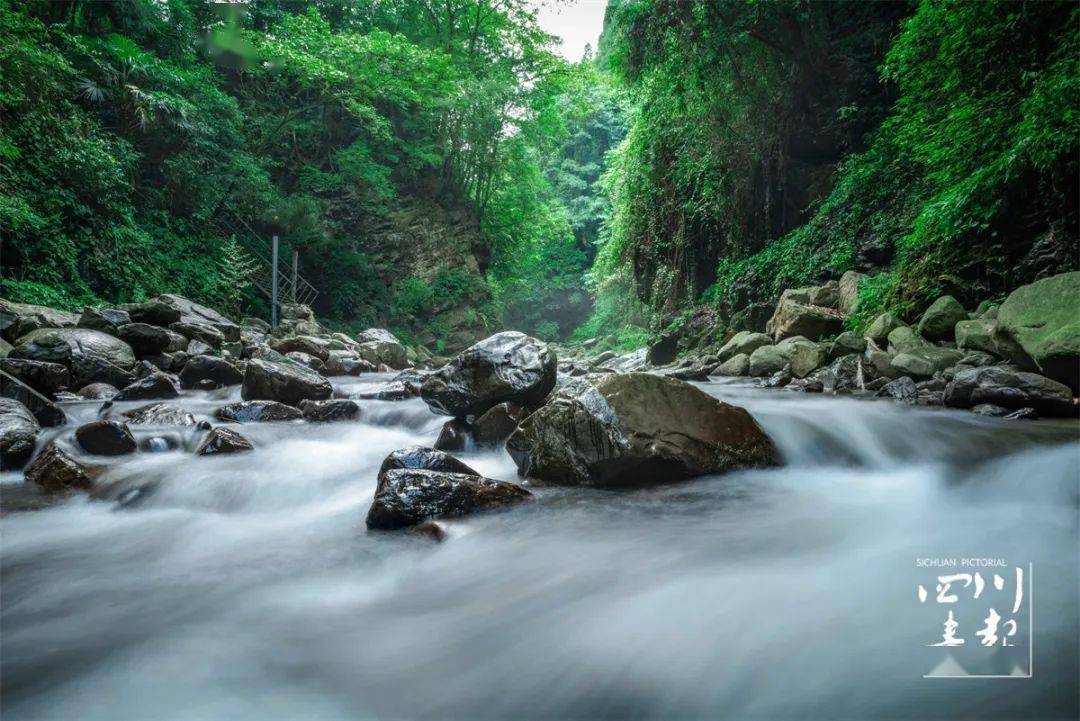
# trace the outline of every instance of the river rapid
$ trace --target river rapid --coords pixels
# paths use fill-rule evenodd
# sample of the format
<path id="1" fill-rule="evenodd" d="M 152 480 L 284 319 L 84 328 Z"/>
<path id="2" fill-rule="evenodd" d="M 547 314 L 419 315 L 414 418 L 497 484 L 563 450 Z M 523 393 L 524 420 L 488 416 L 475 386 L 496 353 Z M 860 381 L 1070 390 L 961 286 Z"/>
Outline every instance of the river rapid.
<path id="1" fill-rule="evenodd" d="M 433 443 L 443 421 L 419 401 L 364 401 L 360 422 L 248 424 L 239 429 L 257 446 L 255 452 L 206 459 L 190 455 L 198 435 L 138 431 L 151 450 L 108 462 L 105 500 L 76 496 L 48 509 L 7 514 L 1 519 L 0 660 L 3 720 L 140 721 L 427 719 L 844 719 L 1077 718 L 1080 448 L 1075 421 L 1004 421 L 961 412 L 714 382 L 697 385 L 752 412 L 781 449 L 785 465 L 630 491 L 533 487 L 535 501 L 506 511 L 449 522 L 446 542 L 400 533 L 367 533 L 364 522 L 381 461 L 392 449 Z M 989 579 L 981 600 L 964 588 L 956 608 L 966 646 L 952 650 L 926 646 L 941 639 L 947 606 L 934 603 L 936 575 L 975 571 Z M 1009 616 L 1017 566 L 1027 586 L 1013 649 L 983 648 L 973 632 L 990 604 Z M 516 481 L 515 465 L 502 450 L 457 454 L 485 476 Z M 1033 678 L 923 678 L 949 658 L 967 673 L 1026 673 L 1028 641 L 1033 640 Z M 185 393 L 178 403 L 201 419 L 239 396 L 237 390 Z M 96 418 L 100 403 L 64 404 L 72 421 L 58 436 L 69 444 L 73 425 Z M 1004 561 L 1004 567 L 942 569 L 928 564 L 972 558 Z M 3 473 L 0 493 L 17 494 L 21 473 Z M 339 388 L 383 381 L 387 375 L 335 380 Z M 1001 592 L 988 582 L 994 572 L 1007 580 Z M 925 604 L 916 595 L 919 583 L 930 590 Z"/>

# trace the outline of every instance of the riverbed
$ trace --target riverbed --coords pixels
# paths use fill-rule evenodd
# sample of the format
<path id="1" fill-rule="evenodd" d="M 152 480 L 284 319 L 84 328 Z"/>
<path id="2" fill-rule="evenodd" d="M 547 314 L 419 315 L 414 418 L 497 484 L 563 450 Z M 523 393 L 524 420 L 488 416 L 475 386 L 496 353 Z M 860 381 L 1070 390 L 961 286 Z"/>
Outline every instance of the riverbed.
<path id="1" fill-rule="evenodd" d="M 1076 718 L 1078 685 L 1080 445 L 1075 421 L 1007 421 L 956 411 L 757 388 L 743 381 L 698 383 L 705 391 L 749 409 L 779 446 L 785 465 L 623 492 L 532 486 L 534 501 L 506 511 L 448 522 L 445 542 L 401 533 L 369 533 L 363 524 L 381 462 L 392 449 L 433 443 L 444 420 L 419 401 L 364 401 L 361 421 L 326 424 L 247 424 L 239 428 L 255 445 L 254 453 L 202 458 L 190 455 L 199 433 L 138 431 L 148 451 L 108 462 L 100 500 L 80 495 L 48 508 L 2 517 L 1 659 L 3 719 L 146 721 L 241 719 L 785 719 Z M 964 647 L 937 648 L 948 607 L 935 601 L 937 575 L 978 570 L 989 585 L 978 600 L 964 587 L 956 607 Z M 1012 612 L 1018 567 L 1024 591 L 1012 647 L 983 647 L 973 632 L 989 606 Z M 516 481 L 515 465 L 501 449 L 457 454 L 485 476 Z M 177 403 L 202 420 L 240 395 L 234 390 L 186 393 Z M 96 418 L 101 403 L 64 404 L 72 424 L 49 432 L 68 444 L 74 425 Z M 985 559 L 1005 564 L 956 569 L 926 564 L 930 560 Z M 334 381 L 341 390 L 387 379 L 374 375 Z M 0 492 L 14 493 L 22 474 L 4 473 Z"/>

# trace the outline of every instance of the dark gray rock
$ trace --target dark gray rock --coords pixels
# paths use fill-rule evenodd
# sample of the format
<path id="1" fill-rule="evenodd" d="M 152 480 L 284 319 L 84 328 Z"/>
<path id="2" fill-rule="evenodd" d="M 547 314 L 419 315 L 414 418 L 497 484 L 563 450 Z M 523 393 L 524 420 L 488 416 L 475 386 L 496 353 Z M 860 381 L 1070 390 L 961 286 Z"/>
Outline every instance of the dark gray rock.
<path id="1" fill-rule="evenodd" d="M 521 422 L 517 431 L 507 440 L 507 448 L 523 474 L 556 483 L 615 487 L 676 480 L 752 466 L 776 465 L 780 459 L 771 440 L 745 409 L 728 405 L 685 382 L 648 374 L 611 375 L 593 382 L 583 379 L 570 380 L 545 405 Z"/>
<path id="2" fill-rule="evenodd" d="M 322 338 L 301 335 L 275 341 L 270 345 L 274 350 L 285 355 L 295 352 L 299 352 L 318 359 L 324 363 L 329 357 L 330 349 L 330 342 Z"/>
<path id="3" fill-rule="evenodd" d="M 127 418 L 130 425 L 177 426 L 194 426 L 196 422 L 194 416 L 181 408 L 164 403 L 154 403 L 134 409 L 123 414 Z"/>
<path id="4" fill-rule="evenodd" d="M 330 399 L 332 400 L 316 401 L 306 400 L 301 403 L 300 408 L 306 420 L 316 422 L 329 422 L 358 420 L 361 416 L 361 406 L 353 400 L 345 399 Z"/>
<path id="5" fill-rule="evenodd" d="M 115 397 L 116 401 L 148 400 L 155 399 L 169 399 L 178 397 L 180 392 L 180 380 L 174 375 L 158 371 L 150 374 L 127 386 Z"/>
<path id="6" fill-rule="evenodd" d="M 298 408 L 275 401 L 257 400 L 259 401 L 246 401 L 230 404 L 217 409 L 215 416 L 220 420 L 236 422 L 275 422 L 299 420 L 303 419 L 303 414 Z"/>
<path id="7" fill-rule="evenodd" d="M 59 363 L 13 358 L 2 358 L 0 362 L 0 369 L 21 381 L 46 397 L 55 398 L 55 394 L 70 387 L 71 377 L 67 367 Z"/>
<path id="8" fill-rule="evenodd" d="M 112 335 L 116 335 L 119 327 L 132 322 L 129 313 L 121 309 L 113 308 L 93 308 L 87 307 L 83 311 L 77 323 L 78 327 L 86 328 L 103 332 Z"/>
<path id="9" fill-rule="evenodd" d="M 17 303 L 0 299 L 0 336 L 14 343 L 17 339 L 33 331 L 44 328 L 63 328 L 75 326 L 78 318 L 75 314 L 65 311 L 53 309 L 45 306 Z"/>
<path id="10" fill-rule="evenodd" d="M 493 407 L 477 418 L 472 425 L 472 433 L 474 441 L 481 445 L 497 445 L 503 443 L 513 432 L 525 414 L 525 409 L 516 403 L 504 402 Z"/>
<path id="11" fill-rule="evenodd" d="M 273 400 L 290 405 L 297 405 L 304 400 L 322 400 L 330 398 L 332 394 L 332 387 L 327 380 L 314 371 L 298 364 L 290 364 L 252 359 L 247 362 L 241 394 L 244 400 Z"/>
<path id="12" fill-rule="evenodd" d="M 144 323 L 133 322 L 119 327 L 117 331 L 118 338 L 130 346 L 136 355 L 140 357 L 149 355 L 165 353 L 174 343 L 174 336 L 178 336 L 165 328 Z"/>
<path id="13" fill-rule="evenodd" d="M 880 397 L 888 397 L 906 404 L 915 405 L 918 401 L 919 391 L 915 383 L 910 377 L 903 376 L 889 382 L 876 394 Z"/>
<path id="14" fill-rule="evenodd" d="M 36 439 L 40 431 L 40 425 L 31 412 L 21 403 L 13 399 L 0 397 L 0 470 L 9 470 L 22 467 L 31 456 L 35 448 Z"/>
<path id="15" fill-rule="evenodd" d="M 367 526 L 372 529 L 388 530 L 404 528 L 435 518 L 451 518 L 521 503 L 531 496 L 527 490 L 517 485 L 472 475 L 413 469 L 393 469 L 385 473 L 381 489 L 377 492 L 367 516 Z"/>
<path id="16" fill-rule="evenodd" d="M 227 360 L 216 356 L 202 355 L 190 358 L 184 366 L 179 375 L 179 379 L 183 388 L 194 388 L 199 381 L 209 380 L 219 386 L 226 386 L 239 384 L 243 382 L 244 374 Z"/>
<path id="17" fill-rule="evenodd" d="M 171 324 L 177 322 L 207 324 L 216 328 L 228 342 L 238 341 L 240 337 L 240 327 L 216 311 L 181 296 L 170 294 L 162 294 L 157 297 L 144 303 L 125 306 L 134 321 L 167 327 Z"/>
<path id="18" fill-rule="evenodd" d="M 82 328 L 42 328 L 20 337 L 9 357 L 60 363 L 69 369 L 73 386 L 78 387 L 95 382 L 106 382 L 116 386 L 125 386 L 134 380 L 132 373 L 136 362 L 134 354 L 130 346 L 119 339 L 99 331 Z"/>
<path id="19" fill-rule="evenodd" d="M 249 440 L 234 430 L 223 427 L 217 427 L 210 431 L 196 451 L 196 455 L 200 456 L 217 455 L 222 455 L 253 450 L 253 445 Z"/>
<path id="20" fill-rule="evenodd" d="M 398 469 L 411 469 L 426 470 L 480 476 L 480 474 L 462 461 L 438 449 L 417 446 L 413 446 L 394 451 L 386 457 L 381 465 L 377 475 L 378 483 L 376 492 L 382 490 L 387 472 Z"/>
<path id="21" fill-rule="evenodd" d="M 448 421 L 444 424 L 434 445 L 437 450 L 446 451 L 458 451 L 465 450 L 469 444 L 470 432 L 469 426 L 463 421 L 457 419 L 453 419 Z"/>
<path id="22" fill-rule="evenodd" d="M 988 403 L 984 403 L 972 407 L 971 412 L 981 416 L 994 417 L 1003 417 L 1009 414 L 1009 410 L 1000 406 Z"/>
<path id="23" fill-rule="evenodd" d="M 527 406 L 540 404 L 555 385 L 557 360 L 554 352 L 544 343 L 514 330 L 496 334 L 468 348 L 441 369 L 426 379 L 421 387 L 421 396 L 435 412 L 462 418 L 471 415 L 479 415 L 501 402 L 510 401 Z"/>
<path id="24" fill-rule="evenodd" d="M 75 490 L 90 490 L 98 469 L 84 465 L 76 461 L 54 443 L 50 443 L 25 469 L 25 477 L 27 482 L 38 486 L 47 493 L 65 493 Z"/>
<path id="25" fill-rule="evenodd" d="M 679 347 L 679 336 L 676 334 L 666 334 L 650 346 L 647 353 L 646 358 L 650 364 L 657 366 L 666 365 L 673 362 L 677 355 Z"/>
<path id="26" fill-rule="evenodd" d="M 1006 420 L 1039 420 L 1039 415 L 1035 408 L 1028 407 L 1016 410 L 1004 416 Z"/>
<path id="27" fill-rule="evenodd" d="M 83 425 L 76 429 L 75 436 L 81 447 L 89 453 L 99 455 L 113 456 L 133 453 L 138 446 L 127 424 L 120 421 L 107 419 L 96 421 Z"/>
<path id="28" fill-rule="evenodd" d="M 190 341 L 198 341 L 214 349 L 220 349 L 225 340 L 224 335 L 216 327 L 207 323 L 189 322 L 180 321 L 169 324 L 168 329 L 184 337 Z"/>
<path id="29" fill-rule="evenodd" d="M 362 388 L 350 394 L 351 398 L 359 400 L 377 400 L 396 401 L 407 400 L 415 397 L 414 386 L 400 381 L 392 380 L 383 383 Z"/>
<path id="30" fill-rule="evenodd" d="M 1014 410 L 1030 407 L 1046 416 L 1071 416 L 1076 414 L 1072 392 L 1068 386 L 1040 375 L 998 366 L 967 369 L 958 372 L 945 388 L 944 403 L 951 407 L 969 408 L 984 403 L 990 403 Z"/>
<path id="31" fill-rule="evenodd" d="M 49 427 L 63 425 L 66 421 L 65 414 L 59 406 L 18 379 L 0 369 L 0 397 L 11 399 L 17 401 L 27 408 L 41 426 Z"/>

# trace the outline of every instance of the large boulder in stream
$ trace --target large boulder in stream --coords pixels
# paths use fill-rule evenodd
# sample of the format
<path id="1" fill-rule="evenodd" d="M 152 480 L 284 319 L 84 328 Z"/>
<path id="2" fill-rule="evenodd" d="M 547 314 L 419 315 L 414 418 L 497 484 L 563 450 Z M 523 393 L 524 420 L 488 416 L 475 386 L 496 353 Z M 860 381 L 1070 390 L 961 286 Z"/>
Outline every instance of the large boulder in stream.
<path id="1" fill-rule="evenodd" d="M 9 357 L 58 363 L 68 368 L 74 386 L 78 387 L 95 382 L 106 382 L 118 387 L 126 386 L 134 380 L 135 356 L 130 346 L 121 340 L 102 332 L 83 328 L 43 328 L 31 332 L 19 338 Z"/>
<path id="2" fill-rule="evenodd" d="M 127 419 L 130 425 L 143 426 L 192 426 L 196 425 L 196 420 L 192 414 L 177 406 L 164 403 L 153 403 L 133 409 L 122 414 Z"/>
<path id="3" fill-rule="evenodd" d="M 136 451 L 137 444 L 127 424 L 116 420 L 104 419 L 85 424 L 76 429 L 75 434 L 79 445 L 90 454 L 112 456 L 128 454 Z"/>
<path id="4" fill-rule="evenodd" d="M 75 490 L 88 490 L 92 487 L 94 478 L 100 469 L 84 465 L 76 461 L 58 446 L 54 443 L 50 443 L 41 452 L 25 469 L 25 478 L 27 482 L 35 484 L 48 493 L 65 493 Z"/>
<path id="5" fill-rule="evenodd" d="M 1066 384 L 1077 392 L 1080 381 L 1080 275 L 1080 270 L 1046 278 L 1016 289 L 997 310 L 997 338 L 1013 362 Z"/>
<path id="6" fill-rule="evenodd" d="M 455 457 L 443 451 L 433 448 L 418 446 L 413 446 L 394 451 L 387 456 L 381 465 L 377 475 L 378 483 L 376 492 L 380 491 L 385 483 L 386 475 L 389 471 L 403 469 L 425 470 L 468 475 L 480 477 L 479 473 L 466 464 Z"/>
<path id="7" fill-rule="evenodd" d="M 12 358 L 2 358 L 0 362 L 0 370 L 4 371 L 49 398 L 55 398 L 57 392 L 71 387 L 71 378 L 67 367 L 62 364 L 42 361 Z"/>
<path id="8" fill-rule="evenodd" d="M 298 408 L 274 401 L 268 401 L 259 400 L 233 403 L 222 407 L 215 411 L 215 417 L 224 421 L 244 423 L 249 422 L 277 422 L 299 420 L 303 419 L 304 415 Z"/>
<path id="9" fill-rule="evenodd" d="M 779 463 L 778 452 L 768 436 L 746 410 L 722 402 L 686 382 L 648 374 L 634 373 L 604 377 L 594 382 L 580 377 L 567 382 L 544 406 L 525 419 L 507 441 L 507 447 L 523 475 L 561 484 L 617 487 L 676 480 L 752 466 L 770 466 Z"/>
<path id="10" fill-rule="evenodd" d="M 459 517 L 486 510 L 518 504 L 531 496 L 529 491 L 515 484 L 468 474 L 416 469 L 394 469 L 384 472 L 366 519 L 367 526 L 372 529 L 389 530 L 409 527 L 430 519 Z"/>
<path id="11" fill-rule="evenodd" d="M 40 425 L 47 427 L 62 425 L 66 422 L 66 415 L 59 406 L 43 395 L 10 374 L 0 370 L 0 397 L 17 401 L 28 409 Z"/>
<path id="12" fill-rule="evenodd" d="M 302 400 L 324 400 L 330 398 L 332 394 L 331 383 L 315 371 L 295 363 L 281 363 L 252 359 L 247 362 L 241 393 L 243 400 L 272 400 L 294 406 L 298 406 Z"/>
<path id="13" fill-rule="evenodd" d="M 157 399 L 169 399 L 178 397 L 180 392 L 180 380 L 174 375 L 159 371 L 154 371 L 124 388 L 114 399 L 118 401 L 146 400 Z"/>
<path id="14" fill-rule="evenodd" d="M 1071 389 L 1066 385 L 1040 375 L 998 366 L 965 369 L 957 372 L 944 389 L 944 404 L 953 407 L 966 408 L 989 403 L 1009 409 L 1033 408 L 1041 414 L 1049 416 L 1071 416 L 1077 413 Z"/>
<path id="15" fill-rule="evenodd" d="M 437 372 L 426 378 L 421 387 L 421 397 L 435 412 L 460 418 L 481 414 L 499 403 L 510 401 L 526 406 L 536 405 L 543 401 L 555 384 L 557 360 L 555 354 L 547 344 L 515 330 L 496 334 L 466 349 Z"/>
<path id="16" fill-rule="evenodd" d="M 40 431 L 40 425 L 31 412 L 21 403 L 12 399 L 0 397 L 0 470 L 9 470 L 21 467 L 31 456 L 34 450 L 37 436 Z"/>
<path id="17" fill-rule="evenodd" d="M 222 427 L 218 427 L 211 430 L 195 452 L 199 456 L 222 455 L 253 450 L 254 446 L 248 439 L 233 429 Z"/>
<path id="18" fill-rule="evenodd" d="M 768 345 L 772 345 L 773 341 L 771 337 L 763 333 L 747 331 L 740 331 L 721 347 L 717 354 L 717 359 L 721 362 L 725 362 L 738 355 L 743 354 L 749 357 L 757 348 Z M 743 375 L 729 373 L 726 375 Z"/>

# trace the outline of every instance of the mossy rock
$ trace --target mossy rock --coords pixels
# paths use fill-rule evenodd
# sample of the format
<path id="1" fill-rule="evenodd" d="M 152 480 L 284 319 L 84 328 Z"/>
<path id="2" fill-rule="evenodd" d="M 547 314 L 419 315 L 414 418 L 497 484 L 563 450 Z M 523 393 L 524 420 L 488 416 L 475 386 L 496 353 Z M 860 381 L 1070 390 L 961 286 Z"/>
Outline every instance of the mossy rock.
<path id="1" fill-rule="evenodd" d="M 918 333 L 929 340 L 952 340 L 954 336 L 955 324 L 968 319 L 968 314 L 956 299 L 951 296 L 943 296 L 935 301 L 923 314 L 918 324 Z"/>
<path id="2" fill-rule="evenodd" d="M 998 338 L 1011 341 L 1010 354 L 1012 361 L 1026 367 L 1035 367 L 1046 376 L 1067 384 L 1076 392 L 1080 367 L 1080 270 L 1050 277 L 1016 289 L 998 309 Z"/>

